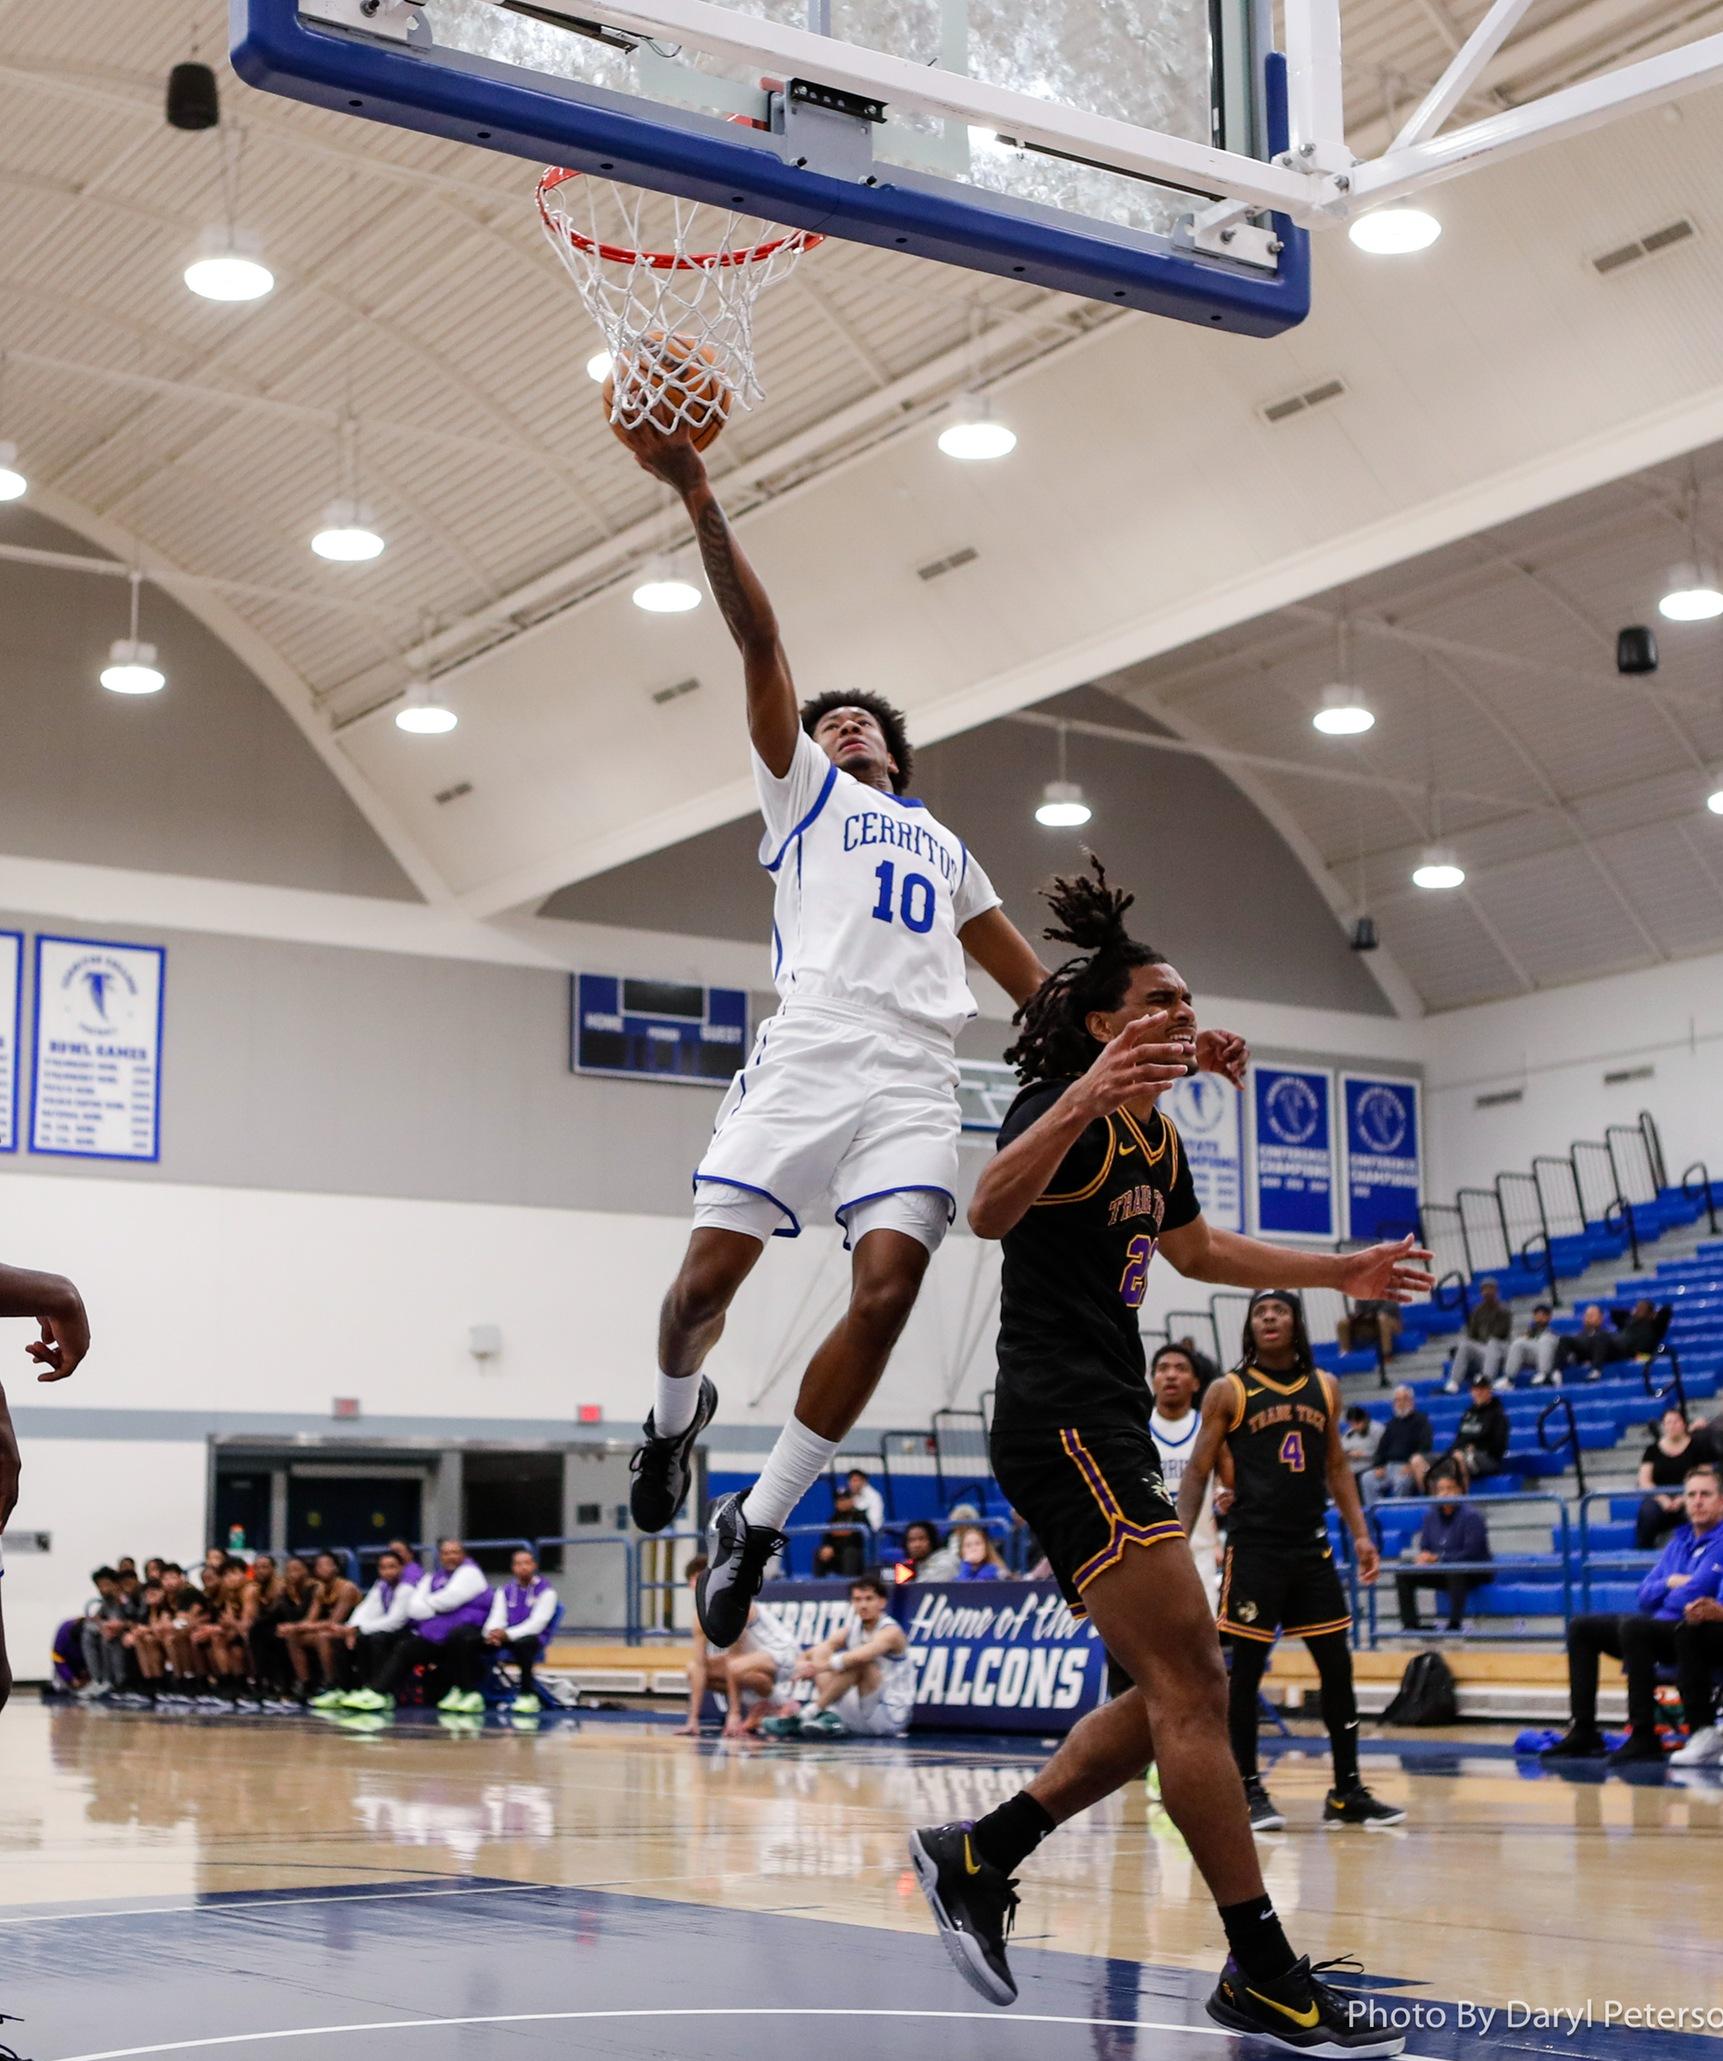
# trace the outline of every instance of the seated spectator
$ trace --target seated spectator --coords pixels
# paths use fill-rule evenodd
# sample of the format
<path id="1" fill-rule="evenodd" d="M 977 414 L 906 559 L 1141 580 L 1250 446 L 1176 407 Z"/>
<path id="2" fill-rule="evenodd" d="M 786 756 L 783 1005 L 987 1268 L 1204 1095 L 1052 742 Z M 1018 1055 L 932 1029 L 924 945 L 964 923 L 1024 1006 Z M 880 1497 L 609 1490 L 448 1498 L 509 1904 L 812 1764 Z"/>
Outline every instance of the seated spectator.
<path id="1" fill-rule="evenodd" d="M 1471 1376 L 1471 1401 L 1459 1420 L 1454 1446 L 1438 1465 L 1461 1470 L 1466 1486 L 1501 1473 L 1508 1449 L 1511 1427 L 1505 1406 L 1495 1394 L 1489 1375 L 1480 1371 Z"/>
<path id="2" fill-rule="evenodd" d="M 209 1708 L 238 1704 L 249 1667 L 245 1610 L 248 1569 L 244 1560 L 228 1556 L 212 1590 L 207 1564 L 205 1570 L 205 1618 L 190 1634 L 191 1646 L 199 1672 L 199 1701 Z"/>
<path id="3" fill-rule="evenodd" d="M 852 1468 L 846 1477 L 853 1507 L 864 1523 L 877 1535 L 885 1524 L 885 1509 L 882 1494 L 871 1482 L 866 1472 L 859 1468 Z"/>
<path id="4" fill-rule="evenodd" d="M 285 1634 L 289 1627 L 302 1623 L 311 1606 L 316 1592 L 307 1563 L 297 1555 L 287 1556 L 269 1593 L 259 1597 L 259 1607 L 251 1629 L 253 1656 L 267 1704 L 303 1704 L 303 1690 L 296 1694 L 298 1680 Z"/>
<path id="5" fill-rule="evenodd" d="M 138 1620 L 119 1636 L 129 1667 L 127 1687 L 115 1693 L 115 1700 L 124 1704 L 145 1703 L 154 1708 L 161 1693 L 166 1670 L 162 1625 L 166 1607 L 163 1581 L 146 1581 L 141 1592 Z"/>
<path id="6" fill-rule="evenodd" d="M 207 1695 L 194 1642 L 196 1633 L 208 1622 L 219 1579 L 212 1579 L 207 1601 L 204 1591 L 190 1582 L 177 1564 L 170 1563 L 164 1570 L 162 1590 L 163 1607 L 156 1625 L 171 1682 L 163 1693 L 171 1703 L 183 1704 Z M 201 1571 L 210 1580 L 207 1564 Z"/>
<path id="7" fill-rule="evenodd" d="M 1345 1409 L 1341 1431 L 1342 1449 L 1355 1474 L 1359 1475 L 1373 1464 L 1377 1447 L 1382 1436 L 1381 1429 L 1373 1423 L 1366 1409 L 1361 1405 L 1354 1404 Z"/>
<path id="8" fill-rule="evenodd" d="M 1367 1507 L 1382 1499 L 1422 1495 L 1433 1441 L 1433 1431 L 1427 1414 L 1417 1407 L 1415 1393 L 1409 1385 L 1401 1384 L 1393 1391 L 1391 1416 L 1383 1428 L 1371 1463 L 1359 1477 L 1360 1496 Z"/>
<path id="9" fill-rule="evenodd" d="M 1552 1309 L 1548 1303 L 1537 1303 L 1534 1308 L 1526 1329 L 1509 1344 L 1503 1368 L 1503 1385 L 1510 1387 L 1529 1362 L 1535 1368 L 1530 1385 L 1539 1386 L 1553 1381 L 1559 1340 L 1551 1329 Z"/>
<path id="10" fill-rule="evenodd" d="M 956 1527 L 952 1536 L 957 1552 L 958 1562 L 953 1579 L 960 1582 L 991 1581 L 1006 1578 L 1007 1571 L 998 1550 L 986 1530 L 978 1524 Z"/>
<path id="11" fill-rule="evenodd" d="M 1487 1530 L 1482 1514 L 1462 1499 L 1462 1483 L 1453 1472 L 1438 1471 L 1431 1481 L 1430 1492 L 1435 1501 L 1426 1512 L 1412 1557 L 1417 1571 L 1398 1572 L 1396 1581 L 1402 1627 L 1409 1631 L 1423 1631 L 1417 1592 L 1424 1587 L 1445 1591 L 1448 1609 L 1446 1630 L 1460 1631 L 1467 1595 L 1492 1577 L 1484 1571 L 1456 1569 L 1451 1563 L 1479 1563 L 1492 1559 Z"/>
<path id="12" fill-rule="evenodd" d="M 1570 1680 L 1570 1726 L 1563 1738 L 1545 1750 L 1544 1758 L 1586 1758 L 1601 1755 L 1606 1747 L 1596 1716 L 1600 1654 L 1607 1653 L 1622 1660 L 1627 1680 L 1629 1733 L 1610 1758 L 1616 1762 L 1662 1762 L 1663 1756 L 1656 1729 L 1655 1677 L 1658 1665 L 1675 1665 L 1684 1709 L 1701 1719 L 1700 1732 L 1711 1727 L 1712 1675 L 1719 1653 L 1716 1622 L 1707 1611 L 1687 1615 L 1695 1602 L 1717 1601 L 1723 1581 L 1723 1492 L 1715 1466 L 1691 1468 L 1684 1484 L 1685 1519 L 1639 1587 L 1636 1612 L 1580 1615 L 1570 1621 L 1567 1644 Z"/>
<path id="13" fill-rule="evenodd" d="M 330 1643 L 337 1681 L 310 1700 L 312 1710 L 372 1709 L 375 1680 L 397 1635 L 407 1630 L 413 1587 L 404 1580 L 404 1563 L 400 1546 L 389 1546 L 379 1556 L 376 1580 Z M 375 1707 L 383 1707 L 380 1696 Z"/>
<path id="14" fill-rule="evenodd" d="M 835 1492 L 833 1518 L 815 1550 L 813 1572 L 818 1576 L 857 1576 L 866 1564 L 867 1544 L 852 1497 L 847 1488 Z"/>
<path id="15" fill-rule="evenodd" d="M 915 1701 L 915 1675 L 905 1632 L 889 1615 L 887 1588 L 874 1576 L 864 1576 L 851 1585 L 852 1622 L 801 1655 L 794 1664 L 793 1676 L 814 1683 L 814 1695 L 806 1714 L 767 1721 L 760 1727 L 765 1736 L 826 1738 L 847 1736 L 900 1737 L 907 1731 Z"/>
<path id="16" fill-rule="evenodd" d="M 1335 1320 L 1336 1341 L 1342 1351 L 1375 1350 L 1380 1362 L 1392 1357 L 1396 1350 L 1403 1319 L 1398 1305 L 1376 1300 L 1363 1300 L 1350 1304 L 1348 1313 Z"/>
<path id="17" fill-rule="evenodd" d="M 439 1541 L 437 1568 L 411 1591 L 406 1628 L 396 1634 L 377 1671 L 372 1690 L 354 1699 L 354 1707 L 379 1711 L 393 1708 L 401 1682 L 414 1667 L 425 1666 L 432 1670 L 433 1688 L 442 1690 L 436 1706 L 446 1714 L 473 1714 L 483 1710 L 483 1697 L 475 1687 L 485 1626 L 490 1612 L 489 1586 L 481 1569 L 467 1554 L 463 1543 L 451 1537 Z"/>
<path id="18" fill-rule="evenodd" d="M 229 1556 L 224 1546 L 212 1546 L 207 1550 L 196 1584 L 202 1593 L 212 1597 L 219 1589 Z"/>
<path id="19" fill-rule="evenodd" d="M 117 1568 L 102 1565 L 93 1572 L 92 1580 L 97 1596 L 87 1607 L 80 1629 L 81 1660 L 87 1680 L 79 1695 L 91 1699 L 101 1699 L 127 1687 L 129 1677 L 128 1653 L 121 1641 L 126 1630 L 140 1620 L 141 1610 L 125 1596 Z"/>
<path id="20" fill-rule="evenodd" d="M 1635 1544 L 1641 1550 L 1655 1550 L 1667 1535 L 1685 1521 L 1683 1486 L 1689 1469 L 1712 1458 L 1707 1442 L 1695 1439 L 1683 1410 L 1673 1403 L 1663 1411 L 1654 1440 L 1643 1451 L 1636 1486 L 1645 1493 L 1636 1517 Z"/>
<path id="21" fill-rule="evenodd" d="M 937 1527 L 929 1521 L 917 1519 L 906 1524 L 903 1531 L 903 1555 L 900 1567 L 908 1566 L 911 1579 L 921 1581 L 947 1580 L 955 1569 L 956 1555 L 944 1547 Z"/>
<path id="22" fill-rule="evenodd" d="M 1573 1363 L 1588 1365 L 1587 1381 L 1601 1380 L 1605 1366 L 1655 1354 L 1667 1330 L 1671 1312 L 1669 1305 L 1655 1306 L 1647 1299 L 1636 1302 L 1616 1329 L 1598 1304 L 1589 1305 L 1583 1313 L 1581 1334 L 1561 1340 L 1556 1363 L 1558 1372 Z"/>
<path id="23" fill-rule="evenodd" d="M 1489 1277 L 1480 1284 L 1478 1301 L 1472 1306 L 1466 1319 L 1465 1334 L 1453 1352 L 1445 1388 L 1447 1393 L 1456 1394 L 1474 1372 L 1480 1372 L 1492 1385 L 1501 1369 L 1512 1330 L 1512 1311 L 1500 1299 L 1498 1282 Z"/>
<path id="24" fill-rule="evenodd" d="M 1671 1756 L 1672 1764 L 1685 1767 L 1723 1765 L 1723 1727 L 1716 1722 L 1715 1680 L 1723 1665 L 1723 1599 L 1716 1594 L 1699 1593 L 1685 1600 L 1675 1638 L 1677 1675 L 1682 1687 L 1683 1713 L 1689 1732 L 1688 1741 Z"/>
<path id="25" fill-rule="evenodd" d="M 751 1734 L 770 1718 L 791 1708 L 792 1671 L 801 1649 L 784 1621 L 753 1602 L 742 1636 L 727 1652 L 712 1651 L 696 1619 L 692 1630 L 693 1650 L 688 1667 L 689 1703 L 681 1733 L 698 1736 L 708 1685 L 726 1706 L 723 1730 L 726 1738 Z M 691 1587 L 709 1563 L 704 1554 L 691 1558 L 684 1574 Z"/>
<path id="26" fill-rule="evenodd" d="M 401 1582 L 410 1587 L 423 1581 L 425 1574 L 423 1566 L 417 1561 L 415 1553 L 410 1543 L 403 1539 L 394 1539 L 387 1542 L 386 1549 L 397 1554 L 401 1563 Z"/>
<path id="27" fill-rule="evenodd" d="M 484 1630 L 485 1643 L 516 1662 L 521 1682 L 512 1708 L 515 1715 L 537 1715 L 542 1708 L 533 1671 L 548 1639 L 549 1628 L 558 1611 L 558 1593 L 541 1574 L 535 1554 L 521 1548 L 512 1556 L 510 1581 L 495 1591 Z"/>

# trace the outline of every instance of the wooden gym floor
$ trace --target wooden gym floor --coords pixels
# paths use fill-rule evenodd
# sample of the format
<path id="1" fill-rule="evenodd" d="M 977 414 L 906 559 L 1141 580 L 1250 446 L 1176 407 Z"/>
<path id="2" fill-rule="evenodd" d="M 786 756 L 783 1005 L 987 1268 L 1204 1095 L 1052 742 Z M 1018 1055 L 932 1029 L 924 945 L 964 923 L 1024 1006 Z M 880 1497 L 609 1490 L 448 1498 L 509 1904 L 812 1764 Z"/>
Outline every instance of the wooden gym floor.
<path id="1" fill-rule="evenodd" d="M 0 1721 L 0 2013 L 0 2039 L 29 2061 L 91 2061 L 198 2053 L 346 2061 L 708 2056 L 800 2061 L 823 2046 L 901 2061 L 1260 2061 L 1201 2015 L 1222 1952 L 1220 1930 L 1177 1834 L 1139 1786 L 1055 1835 L 1025 1869 L 1013 1958 L 1023 1995 L 1012 2011 L 991 2010 L 948 1967 L 904 1860 L 906 1827 L 983 1812 L 1020 1785 L 1043 1749 L 984 1738 L 732 1749 L 676 1736 L 664 1719 L 595 1715 L 514 1731 L 505 1722 L 406 1720 L 379 1732 L 305 1719 L 176 1718 L 39 1705 L 20 1696 Z M 1369 1741 L 1365 1777 L 1412 1813 L 1398 1832 L 1323 1831 L 1318 1823 L 1327 1764 L 1305 1726 L 1291 1746 L 1270 1746 L 1269 1783 L 1291 1824 L 1262 1843 L 1269 1886 L 1301 1951 L 1360 1956 L 1382 2009 L 1407 2013 L 1411 2056 L 1555 2055 L 1578 2061 L 1723 2061 L 1723 2037 L 1610 2022 L 1612 2011 L 1723 2004 L 1723 1781 L 1709 1771 L 1550 1772 L 1512 1757 L 1506 1732 Z M 1579 2023 L 1526 2022 L 1513 2003 Z"/>

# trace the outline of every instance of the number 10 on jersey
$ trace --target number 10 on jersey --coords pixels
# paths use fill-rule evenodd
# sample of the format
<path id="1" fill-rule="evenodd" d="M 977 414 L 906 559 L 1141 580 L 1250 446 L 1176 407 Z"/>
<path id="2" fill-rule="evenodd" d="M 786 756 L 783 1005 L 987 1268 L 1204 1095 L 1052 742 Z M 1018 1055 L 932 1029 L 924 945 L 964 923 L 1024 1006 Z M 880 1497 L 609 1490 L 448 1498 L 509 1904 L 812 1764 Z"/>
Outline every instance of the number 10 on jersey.
<path id="1" fill-rule="evenodd" d="M 874 873 L 879 885 L 878 899 L 871 913 L 874 919 L 890 924 L 896 916 L 911 931 L 917 934 L 926 934 L 932 927 L 936 904 L 935 890 L 932 881 L 920 873 L 906 873 L 898 887 L 894 861 L 882 861 Z"/>

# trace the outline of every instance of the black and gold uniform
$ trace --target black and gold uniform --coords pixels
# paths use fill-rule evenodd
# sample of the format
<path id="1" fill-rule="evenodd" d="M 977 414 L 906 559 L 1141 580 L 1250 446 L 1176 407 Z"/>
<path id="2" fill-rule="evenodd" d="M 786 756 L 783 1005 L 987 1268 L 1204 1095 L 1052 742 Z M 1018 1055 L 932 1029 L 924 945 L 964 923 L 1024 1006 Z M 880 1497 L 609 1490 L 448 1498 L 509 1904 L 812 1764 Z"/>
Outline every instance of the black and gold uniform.
<path id="1" fill-rule="evenodd" d="M 1045 1192 L 1004 1237 L 1001 1309 L 991 1455 L 1002 1491 L 1040 1542 L 1067 1601 L 1078 1611 L 1084 1586 L 1121 1559 L 1127 1547 L 1183 1538 L 1148 1427 L 1150 1403 L 1138 1316 L 1159 1236 L 1194 1221 L 1200 1210 L 1177 1130 L 1158 1110 L 1142 1121 L 1121 1110 L 1089 1125 L 1070 1149 Z M 1035 1082 L 1019 1093 L 1000 1130 L 1001 1149 L 1053 1107 L 1072 1082 Z"/>
<path id="2" fill-rule="evenodd" d="M 1279 1633 L 1306 1637 L 1347 1630 L 1352 1621 L 1327 1532 L 1329 1432 L 1337 1405 L 1329 1377 L 1308 1363 L 1279 1375 L 1247 1362 L 1224 1377 L 1233 1392 L 1233 1411 L 1226 1438 L 1235 1480 L 1218 1616 L 1222 1632 L 1271 1644 Z"/>

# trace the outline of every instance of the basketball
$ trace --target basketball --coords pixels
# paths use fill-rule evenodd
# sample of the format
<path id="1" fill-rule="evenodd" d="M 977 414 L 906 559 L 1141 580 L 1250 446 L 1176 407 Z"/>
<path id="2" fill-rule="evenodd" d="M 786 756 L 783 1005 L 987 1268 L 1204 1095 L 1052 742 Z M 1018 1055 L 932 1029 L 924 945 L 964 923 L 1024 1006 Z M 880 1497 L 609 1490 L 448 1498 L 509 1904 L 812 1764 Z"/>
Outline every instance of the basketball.
<path id="1" fill-rule="evenodd" d="M 731 392 L 717 368 L 717 351 L 684 334 L 653 330 L 642 337 L 637 385 L 656 395 L 647 416 L 652 426 L 668 434 L 681 422 L 689 423 L 695 450 L 706 450 L 724 426 L 731 402 Z M 626 425 L 614 421 L 615 370 L 603 381 L 602 404 L 613 431 L 625 440 Z M 633 359 L 618 359 L 626 378 L 632 370 Z"/>

